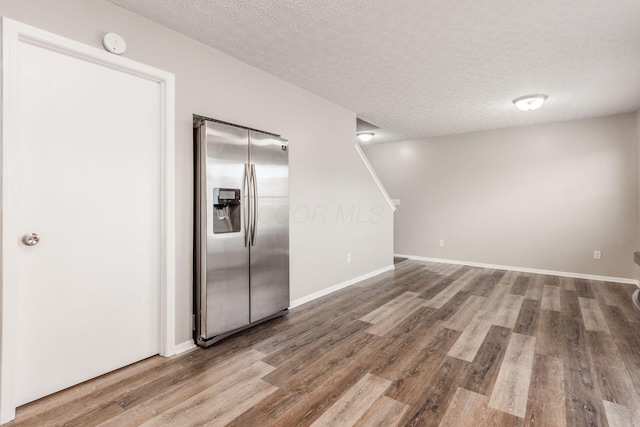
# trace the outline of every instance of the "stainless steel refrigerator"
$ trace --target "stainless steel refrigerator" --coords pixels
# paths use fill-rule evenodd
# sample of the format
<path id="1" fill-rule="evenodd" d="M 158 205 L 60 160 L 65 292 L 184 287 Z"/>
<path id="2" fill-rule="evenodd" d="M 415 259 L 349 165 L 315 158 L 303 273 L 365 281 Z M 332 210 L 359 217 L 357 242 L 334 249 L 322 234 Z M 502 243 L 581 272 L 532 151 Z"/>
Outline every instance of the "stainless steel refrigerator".
<path id="1" fill-rule="evenodd" d="M 195 202 L 195 252 L 194 327 L 196 344 L 206 347 L 232 334 L 255 324 L 287 313 L 289 304 L 289 213 L 288 190 L 288 142 L 276 135 L 220 122 L 199 116 L 194 116 L 195 174 L 196 187 Z"/>

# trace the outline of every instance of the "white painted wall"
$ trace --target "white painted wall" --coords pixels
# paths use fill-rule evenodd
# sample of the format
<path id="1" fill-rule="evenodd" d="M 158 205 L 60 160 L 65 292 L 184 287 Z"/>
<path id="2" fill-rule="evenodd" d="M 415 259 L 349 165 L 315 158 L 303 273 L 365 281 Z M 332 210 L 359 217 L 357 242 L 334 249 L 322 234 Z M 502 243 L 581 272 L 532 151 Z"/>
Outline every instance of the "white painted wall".
<path id="1" fill-rule="evenodd" d="M 634 251 L 640 251 L 640 109 L 636 114 L 636 175 L 637 197 L 636 195 L 637 206 L 636 210 L 637 228 L 636 239 Z M 640 266 L 636 266 L 636 279 L 640 274 Z"/>
<path id="2" fill-rule="evenodd" d="M 142 18 L 103 0 L 3 0 L 0 4 L 0 15 L 101 48 L 101 36 L 107 32 L 116 32 L 125 38 L 128 48 L 127 57 L 176 74 L 176 219 L 177 237 L 176 344 L 191 339 L 192 285 L 192 113 L 281 134 L 290 141 L 291 259 L 291 300 L 297 299 L 392 264 L 393 214 L 353 147 L 356 122 L 354 113 L 188 38 Z M 352 253 L 352 263 L 346 264 L 346 252 Z"/>
<path id="3" fill-rule="evenodd" d="M 636 279 L 633 258 L 637 237 L 636 202 L 638 185 L 636 175 L 637 115 L 627 114 L 610 117 L 376 145 L 365 147 L 366 154 L 393 199 L 401 199 L 395 222 L 395 253 L 410 255 L 500 265 Z M 593 260 L 593 250 L 602 250 L 602 260 Z M 445 247 L 438 246 L 439 239 L 444 239 Z"/>
<path id="4" fill-rule="evenodd" d="M 637 197 L 637 203 L 636 217 L 638 221 L 638 230 L 636 242 L 636 250 L 640 252 L 640 110 L 638 110 L 636 114 L 636 185 L 638 190 Z"/>

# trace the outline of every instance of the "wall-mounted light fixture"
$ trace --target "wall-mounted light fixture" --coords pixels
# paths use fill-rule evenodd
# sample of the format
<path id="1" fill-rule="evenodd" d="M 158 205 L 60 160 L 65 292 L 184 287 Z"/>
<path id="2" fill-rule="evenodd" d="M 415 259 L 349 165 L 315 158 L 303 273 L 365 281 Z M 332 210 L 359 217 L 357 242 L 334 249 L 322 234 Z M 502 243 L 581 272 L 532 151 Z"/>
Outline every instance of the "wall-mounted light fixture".
<path id="1" fill-rule="evenodd" d="M 365 132 L 357 132 L 356 134 L 359 139 L 363 142 L 367 142 L 371 140 L 373 138 L 374 134 L 373 132 L 363 131 Z"/>
<path id="2" fill-rule="evenodd" d="M 522 111 L 531 111 L 540 108 L 545 101 L 549 97 L 544 94 L 534 94 L 520 97 L 513 100 L 513 102 L 518 109 Z"/>

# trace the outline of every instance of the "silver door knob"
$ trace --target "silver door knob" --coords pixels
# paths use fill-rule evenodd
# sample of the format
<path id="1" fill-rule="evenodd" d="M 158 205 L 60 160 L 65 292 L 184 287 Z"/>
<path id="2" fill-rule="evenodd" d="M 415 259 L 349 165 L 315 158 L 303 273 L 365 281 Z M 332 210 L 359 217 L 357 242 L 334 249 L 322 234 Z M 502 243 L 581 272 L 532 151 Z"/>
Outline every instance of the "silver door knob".
<path id="1" fill-rule="evenodd" d="M 26 233 L 22 238 L 22 243 L 27 246 L 34 246 L 38 244 L 40 240 L 40 236 L 36 233 Z"/>

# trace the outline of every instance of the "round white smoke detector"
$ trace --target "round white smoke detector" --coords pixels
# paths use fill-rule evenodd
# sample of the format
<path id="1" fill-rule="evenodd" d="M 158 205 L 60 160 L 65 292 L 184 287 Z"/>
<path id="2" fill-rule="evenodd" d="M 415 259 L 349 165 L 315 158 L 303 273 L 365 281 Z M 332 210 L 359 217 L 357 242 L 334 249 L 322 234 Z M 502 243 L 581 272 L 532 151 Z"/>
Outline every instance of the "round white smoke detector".
<path id="1" fill-rule="evenodd" d="M 104 35 L 102 41 L 103 45 L 106 50 L 112 53 L 120 55 L 126 51 L 126 43 L 123 38 L 119 35 L 114 33 L 108 33 Z"/>

